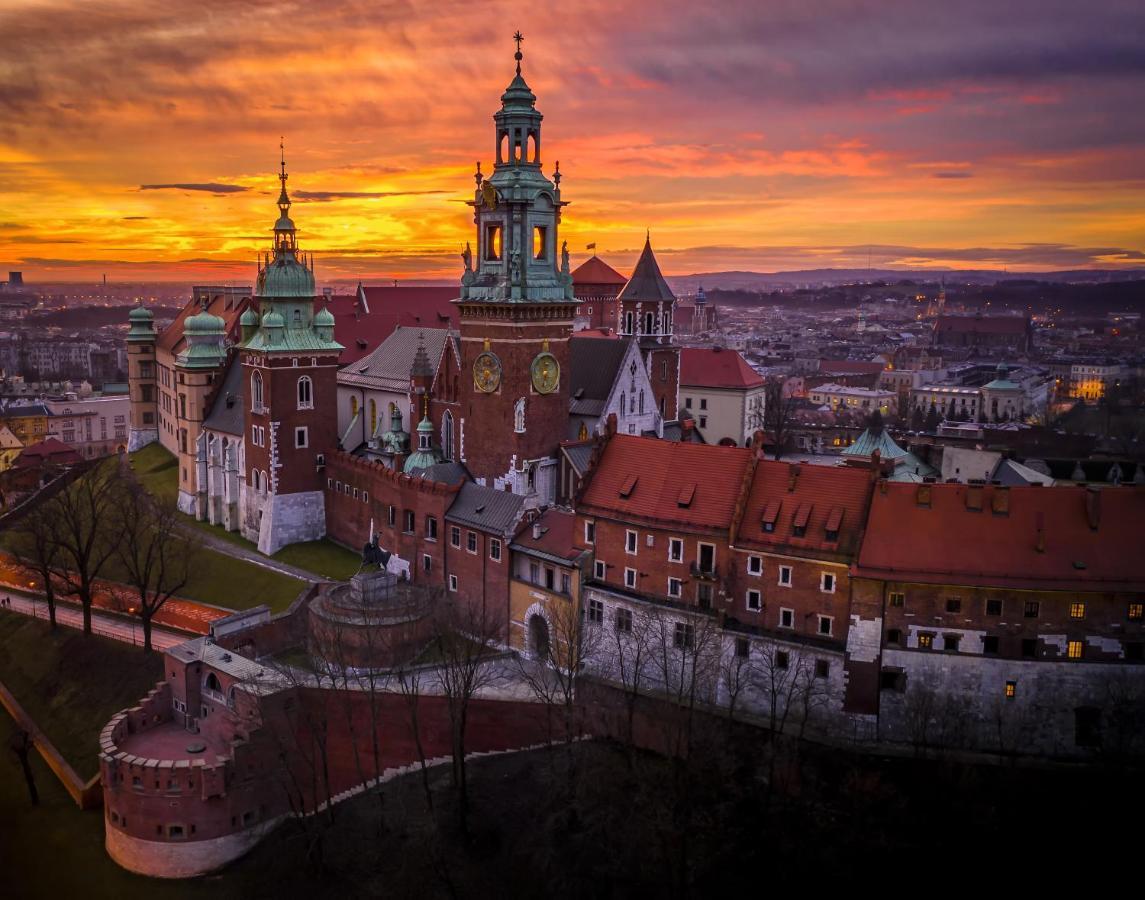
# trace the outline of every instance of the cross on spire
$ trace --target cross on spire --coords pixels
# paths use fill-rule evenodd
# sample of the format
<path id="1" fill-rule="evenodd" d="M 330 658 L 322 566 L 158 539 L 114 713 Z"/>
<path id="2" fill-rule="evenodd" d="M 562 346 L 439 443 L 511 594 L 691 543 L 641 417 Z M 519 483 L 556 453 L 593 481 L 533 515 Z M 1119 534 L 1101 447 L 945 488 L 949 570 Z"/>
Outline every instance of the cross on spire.
<path id="1" fill-rule="evenodd" d="M 521 44 L 524 40 L 523 36 L 519 30 L 514 33 L 513 39 L 516 43 L 516 50 L 515 54 L 516 66 L 516 74 L 521 75 L 521 62 L 523 58 L 523 55 L 521 51 Z"/>

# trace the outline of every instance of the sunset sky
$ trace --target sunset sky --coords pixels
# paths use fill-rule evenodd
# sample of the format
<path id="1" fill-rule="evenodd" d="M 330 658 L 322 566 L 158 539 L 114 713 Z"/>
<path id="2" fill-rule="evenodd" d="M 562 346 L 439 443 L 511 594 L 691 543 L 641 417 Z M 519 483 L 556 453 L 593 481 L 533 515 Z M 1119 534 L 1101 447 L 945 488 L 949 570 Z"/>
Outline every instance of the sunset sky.
<path id="1" fill-rule="evenodd" d="M 0 270 L 22 269 L 30 282 L 95 278 L 252 281 L 254 254 L 270 244 L 279 136 L 283 135 L 301 244 L 315 253 L 320 284 L 335 279 L 456 278 L 471 222 L 462 201 L 471 196 L 475 160 L 492 170 L 494 110 L 513 73 L 513 30 L 524 32 L 524 72 L 544 116 L 545 172 L 559 159 L 567 208 L 562 234 L 579 262 L 589 241 L 618 269 L 632 266 L 647 227 L 666 273 L 862 266 L 902 266 L 1032 269 L 1145 266 L 1145 9 L 1140 0 L 914 0 L 888 3 L 827 0 L 541 2 L 198 0 L 194 3 L 0 0 Z"/>

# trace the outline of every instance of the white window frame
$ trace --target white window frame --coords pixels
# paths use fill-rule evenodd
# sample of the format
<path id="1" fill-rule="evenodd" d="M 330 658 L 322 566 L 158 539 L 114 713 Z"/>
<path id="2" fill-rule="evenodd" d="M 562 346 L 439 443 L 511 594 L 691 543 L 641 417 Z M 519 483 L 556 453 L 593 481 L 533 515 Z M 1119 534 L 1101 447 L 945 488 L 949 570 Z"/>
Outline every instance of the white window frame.
<path id="1" fill-rule="evenodd" d="M 455 525 L 449 527 L 451 528 L 450 535 L 450 546 L 459 549 L 461 548 L 461 528 Z"/>
<path id="2" fill-rule="evenodd" d="M 603 581 L 606 577 L 607 564 L 601 560 L 594 560 L 594 577 Z"/>
<path id="3" fill-rule="evenodd" d="M 748 611 L 757 612 L 761 611 L 763 603 L 762 598 L 762 592 L 757 589 L 749 589 L 746 593 L 746 607 Z M 755 603 L 753 604 L 753 595 Z"/>
<path id="4" fill-rule="evenodd" d="M 819 614 L 817 618 L 817 629 L 816 634 L 820 636 L 834 636 L 833 628 L 834 616 Z M 822 630 L 823 622 L 826 621 L 828 630 L 824 631 Z"/>
<path id="5" fill-rule="evenodd" d="M 762 576 L 764 572 L 763 559 L 761 556 L 753 555 L 749 555 L 747 559 L 747 574 L 753 576 Z"/>
<path id="6" fill-rule="evenodd" d="M 685 544 L 683 539 L 673 537 L 669 539 L 668 558 L 668 562 L 679 563 L 684 563 Z"/>
<path id="7" fill-rule="evenodd" d="M 491 538 L 489 547 L 490 555 L 490 559 L 496 562 L 500 562 L 502 557 L 501 546 L 501 539 Z"/>
<path id="8" fill-rule="evenodd" d="M 585 520 L 584 525 L 584 539 L 586 544 L 593 545 L 595 544 L 595 520 Z"/>
<path id="9" fill-rule="evenodd" d="M 449 591 L 454 592 L 458 591 L 458 580 L 457 575 L 451 573 L 449 576 Z"/>
<path id="10" fill-rule="evenodd" d="M 624 571 L 624 583 L 627 588 L 635 589 L 638 576 L 637 568 L 626 567 Z"/>
<path id="11" fill-rule="evenodd" d="M 625 550 L 626 554 L 631 555 L 637 555 L 639 547 L 638 541 L 639 537 L 638 532 L 630 529 L 626 529 Z"/>
<path id="12" fill-rule="evenodd" d="M 668 580 L 667 595 L 672 598 L 678 598 L 682 596 L 682 580 L 677 578 L 670 578 Z"/>
<path id="13" fill-rule="evenodd" d="M 777 582 L 778 586 L 788 588 L 792 587 L 793 575 L 793 567 L 789 565 L 779 565 L 777 575 Z"/>
<path id="14" fill-rule="evenodd" d="M 697 569 L 702 570 L 703 547 L 710 547 L 712 551 L 712 572 L 718 571 L 718 565 L 717 544 L 706 542 L 697 542 L 696 549 L 696 563 Z"/>
<path id="15" fill-rule="evenodd" d="M 296 426 L 294 430 L 295 444 L 295 449 L 304 449 L 308 448 L 308 427 L 304 426 Z"/>
<path id="16" fill-rule="evenodd" d="M 832 572 L 821 572 L 820 585 L 820 591 L 826 593 L 835 593 L 838 581 L 837 575 Z M 831 579 L 831 585 L 828 589 L 826 585 L 828 577 Z"/>
<path id="17" fill-rule="evenodd" d="M 779 611 L 778 628 L 794 629 L 795 625 L 795 610 L 791 608 L 783 608 L 781 607 Z M 784 624 L 785 616 L 788 620 L 787 624 Z"/>

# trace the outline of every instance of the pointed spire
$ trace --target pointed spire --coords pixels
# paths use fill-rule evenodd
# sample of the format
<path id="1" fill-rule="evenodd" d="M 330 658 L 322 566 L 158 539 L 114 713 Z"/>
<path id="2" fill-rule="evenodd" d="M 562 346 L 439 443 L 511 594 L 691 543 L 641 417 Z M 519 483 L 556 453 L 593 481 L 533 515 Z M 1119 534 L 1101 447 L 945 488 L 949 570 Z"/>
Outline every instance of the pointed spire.
<path id="1" fill-rule="evenodd" d="M 649 230 L 646 236 L 646 243 L 629 280 L 617 298 L 621 301 L 629 300 L 633 301 L 674 302 L 675 296 L 663 276 L 651 247 Z"/>
<path id="2" fill-rule="evenodd" d="M 514 57 L 516 61 L 516 72 L 517 76 L 521 76 L 521 62 L 523 58 L 523 55 L 521 51 L 521 44 L 524 40 L 523 36 L 518 29 L 514 34 L 513 38 L 517 45 L 516 52 Z"/>

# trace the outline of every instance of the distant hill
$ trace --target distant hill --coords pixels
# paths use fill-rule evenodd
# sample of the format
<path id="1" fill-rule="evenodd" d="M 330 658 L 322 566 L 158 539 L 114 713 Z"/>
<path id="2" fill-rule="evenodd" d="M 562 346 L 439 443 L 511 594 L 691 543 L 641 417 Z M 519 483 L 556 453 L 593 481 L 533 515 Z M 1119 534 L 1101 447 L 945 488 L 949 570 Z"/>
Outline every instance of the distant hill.
<path id="1" fill-rule="evenodd" d="M 764 291 L 784 290 L 802 286 L 816 287 L 875 282 L 894 284 L 905 281 L 932 284 L 944 276 L 948 283 L 989 285 L 1003 281 L 1076 284 L 1121 282 L 1145 279 L 1145 269 L 1093 270 L 1074 270 L 1039 272 L 1008 272 L 1000 270 L 965 270 L 835 269 L 830 268 L 766 273 L 747 271 L 732 271 L 697 273 L 681 276 L 667 276 L 668 281 L 676 292 L 683 294 L 694 293 L 701 284 L 706 289 Z"/>

